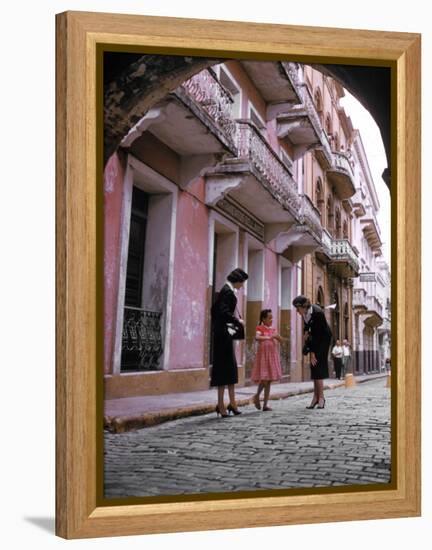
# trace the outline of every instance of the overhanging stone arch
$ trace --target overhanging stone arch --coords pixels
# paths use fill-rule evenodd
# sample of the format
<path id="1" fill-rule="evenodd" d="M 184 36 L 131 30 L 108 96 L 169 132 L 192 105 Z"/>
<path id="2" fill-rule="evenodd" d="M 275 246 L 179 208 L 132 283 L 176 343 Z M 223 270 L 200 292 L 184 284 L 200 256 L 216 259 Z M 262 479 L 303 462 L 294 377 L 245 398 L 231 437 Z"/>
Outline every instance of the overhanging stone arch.
<path id="1" fill-rule="evenodd" d="M 202 70 L 223 61 L 222 59 L 163 55 L 147 55 L 113 52 L 105 53 L 104 72 L 104 157 L 105 163 L 119 145 L 122 139 L 129 131 L 146 113 L 151 107 L 183 82 Z M 386 153 L 388 166 L 390 166 L 391 135 L 390 130 L 390 99 L 391 80 L 390 69 L 386 67 L 312 64 L 314 68 L 335 79 L 358 99 L 374 118 L 380 130 Z M 388 167 L 383 174 L 383 178 L 390 188 L 390 171 Z"/>
<path id="2" fill-rule="evenodd" d="M 105 53 L 104 64 L 104 159 L 105 163 L 117 148 L 123 138 L 129 131 L 149 110 L 155 104 L 185 81 L 202 70 L 220 62 L 222 60 L 185 56 L 124 54 L 113 52 Z"/>

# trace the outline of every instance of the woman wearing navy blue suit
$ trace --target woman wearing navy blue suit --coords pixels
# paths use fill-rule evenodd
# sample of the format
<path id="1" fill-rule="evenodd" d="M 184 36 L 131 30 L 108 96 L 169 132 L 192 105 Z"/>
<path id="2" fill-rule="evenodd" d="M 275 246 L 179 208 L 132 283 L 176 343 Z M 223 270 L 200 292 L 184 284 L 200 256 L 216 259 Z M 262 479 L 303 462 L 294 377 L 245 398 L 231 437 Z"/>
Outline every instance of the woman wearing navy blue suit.
<path id="1" fill-rule="evenodd" d="M 236 293 L 248 278 L 248 274 L 238 267 L 228 275 L 226 283 L 222 287 L 212 308 L 213 348 L 213 360 L 210 385 L 218 389 L 218 402 L 216 408 L 217 414 L 226 417 L 228 413 L 241 414 L 236 405 L 234 386 L 238 381 L 238 371 L 230 325 L 234 328 L 240 325 L 244 325 L 244 321 L 235 315 L 237 302 Z M 224 400 L 224 388 L 228 386 L 229 404 L 225 409 Z"/>
<path id="2" fill-rule="evenodd" d="M 329 377 L 328 360 L 328 355 L 332 337 L 331 330 L 327 322 L 323 309 L 317 305 L 312 305 L 309 299 L 304 296 L 297 296 L 293 301 L 293 305 L 302 317 L 304 322 L 304 326 L 305 344 L 303 350 L 304 354 L 310 353 L 311 377 L 314 383 L 314 394 L 311 404 L 306 408 L 313 409 L 316 405 L 320 409 L 324 409 L 325 401 L 323 390 L 324 385 L 323 380 Z"/>

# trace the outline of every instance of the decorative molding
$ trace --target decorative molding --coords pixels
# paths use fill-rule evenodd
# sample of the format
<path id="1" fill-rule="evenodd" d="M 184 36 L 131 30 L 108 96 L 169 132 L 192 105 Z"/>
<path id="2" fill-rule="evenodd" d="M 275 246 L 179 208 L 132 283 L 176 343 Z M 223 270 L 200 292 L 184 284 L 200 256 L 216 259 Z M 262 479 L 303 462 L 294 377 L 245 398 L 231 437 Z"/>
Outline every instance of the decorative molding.
<path id="1" fill-rule="evenodd" d="M 217 203 L 216 208 L 220 210 L 231 219 L 248 231 L 262 242 L 264 239 L 265 231 L 264 224 L 255 218 L 254 216 L 241 206 L 236 204 L 232 199 L 224 198 Z"/>

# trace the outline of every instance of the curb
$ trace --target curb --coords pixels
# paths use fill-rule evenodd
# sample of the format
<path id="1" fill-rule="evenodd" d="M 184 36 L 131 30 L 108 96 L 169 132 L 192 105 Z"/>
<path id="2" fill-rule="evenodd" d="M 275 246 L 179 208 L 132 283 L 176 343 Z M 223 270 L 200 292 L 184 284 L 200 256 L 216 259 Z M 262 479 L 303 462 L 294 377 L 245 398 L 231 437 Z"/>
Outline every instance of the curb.
<path id="1" fill-rule="evenodd" d="M 118 434 L 139 429 L 154 426 L 166 422 L 192 416 L 200 416 L 215 412 L 215 405 L 201 405 L 203 404 L 173 409 L 166 409 L 161 411 L 145 413 L 140 415 L 126 416 L 128 415 L 111 417 L 107 416 L 104 417 L 104 429 L 112 433 Z M 295 396 L 312 393 L 313 388 L 307 388 L 278 393 L 276 393 L 270 396 L 270 400 L 280 400 Z M 324 385 L 324 390 L 331 390 L 345 386 L 345 381 L 339 381 L 334 383 L 329 383 Z M 365 379 L 356 379 L 356 383 L 363 383 L 387 377 L 387 373 Z M 240 407 L 246 406 L 252 404 L 252 396 L 249 398 L 238 399 L 236 404 Z"/>

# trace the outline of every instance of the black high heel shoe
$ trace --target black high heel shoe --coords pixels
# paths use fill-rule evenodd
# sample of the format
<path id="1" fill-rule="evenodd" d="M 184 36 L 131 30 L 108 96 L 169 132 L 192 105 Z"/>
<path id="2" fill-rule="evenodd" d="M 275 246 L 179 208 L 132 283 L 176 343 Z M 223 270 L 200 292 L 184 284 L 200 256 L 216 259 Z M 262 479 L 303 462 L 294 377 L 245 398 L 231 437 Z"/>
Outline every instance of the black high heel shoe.
<path id="1" fill-rule="evenodd" d="M 324 409 L 325 407 L 325 398 L 324 400 L 323 398 L 322 407 L 319 403 L 317 408 L 320 409 Z"/>
<path id="2" fill-rule="evenodd" d="M 315 401 L 317 402 L 311 403 L 311 405 L 307 406 L 306 409 L 313 409 L 318 405 L 319 401 Z"/>
<path id="3" fill-rule="evenodd" d="M 238 409 L 234 409 L 230 403 L 227 407 L 228 414 L 229 413 L 233 413 L 234 415 L 238 415 L 243 414 Z"/>
<path id="4" fill-rule="evenodd" d="M 217 416 L 218 418 L 219 416 L 219 415 L 223 418 L 225 418 L 229 416 L 229 414 L 225 413 L 227 414 L 222 414 L 220 411 L 219 405 L 216 405 L 215 412 L 216 410 Z"/>

